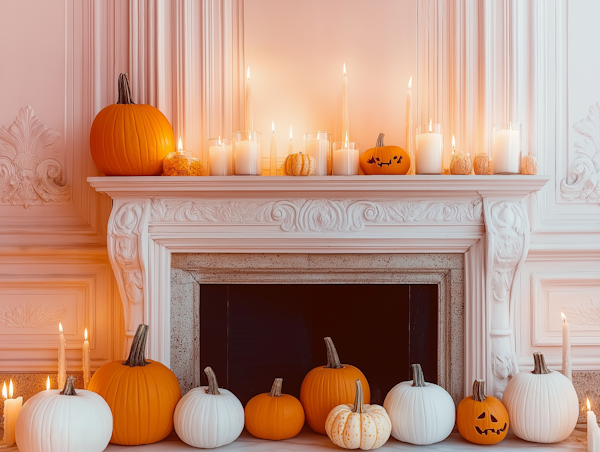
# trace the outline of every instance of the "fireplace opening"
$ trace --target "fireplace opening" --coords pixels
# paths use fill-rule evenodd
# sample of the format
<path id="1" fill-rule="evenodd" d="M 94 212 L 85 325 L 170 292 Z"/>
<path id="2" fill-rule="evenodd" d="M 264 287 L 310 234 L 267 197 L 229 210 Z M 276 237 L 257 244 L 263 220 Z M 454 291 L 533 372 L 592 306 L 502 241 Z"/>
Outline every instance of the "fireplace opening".
<path id="1" fill-rule="evenodd" d="M 199 358 L 200 370 L 209 365 L 215 370 L 220 384 L 233 392 L 244 405 L 255 395 L 269 391 L 275 377 L 284 378 L 283 392 L 299 397 L 302 380 L 312 368 L 326 364 L 324 337 L 332 337 L 342 362 L 356 366 L 367 376 L 371 389 L 371 403 L 382 404 L 387 392 L 398 382 L 411 379 L 410 364 L 421 363 L 427 381 L 438 383 L 438 284 L 206 284 L 200 286 L 200 341 Z M 204 373 L 200 372 L 201 385 L 207 384 Z"/>

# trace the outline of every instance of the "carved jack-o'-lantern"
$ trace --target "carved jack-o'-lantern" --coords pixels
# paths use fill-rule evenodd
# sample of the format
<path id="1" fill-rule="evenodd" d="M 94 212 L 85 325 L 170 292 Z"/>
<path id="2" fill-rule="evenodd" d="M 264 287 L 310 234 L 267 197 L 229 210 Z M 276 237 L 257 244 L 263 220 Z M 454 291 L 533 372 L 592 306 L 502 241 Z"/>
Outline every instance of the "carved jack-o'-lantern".
<path id="1" fill-rule="evenodd" d="M 380 133 L 377 140 L 375 148 L 369 149 L 360 156 L 360 168 L 365 175 L 406 175 L 410 167 L 410 156 L 405 150 L 397 146 L 385 146 L 383 142 L 384 134 Z"/>
<path id="2" fill-rule="evenodd" d="M 503 440 L 507 435 L 509 424 L 508 412 L 504 406 L 497 398 L 485 395 L 485 382 L 482 380 L 475 380 L 473 387 L 473 395 L 462 400 L 459 405 L 457 411 L 457 426 L 460 433 L 465 439 L 473 443 L 482 445 L 495 444 Z"/>

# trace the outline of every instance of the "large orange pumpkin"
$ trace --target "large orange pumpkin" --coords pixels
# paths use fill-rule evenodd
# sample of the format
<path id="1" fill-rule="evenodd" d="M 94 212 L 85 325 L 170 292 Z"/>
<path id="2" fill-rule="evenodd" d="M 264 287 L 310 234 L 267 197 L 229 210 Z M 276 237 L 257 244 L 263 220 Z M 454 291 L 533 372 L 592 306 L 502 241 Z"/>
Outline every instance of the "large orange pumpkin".
<path id="1" fill-rule="evenodd" d="M 102 396 L 109 405 L 113 415 L 113 429 L 111 442 L 122 445 L 137 445 L 154 443 L 167 437 L 173 431 L 173 415 L 176 406 L 181 397 L 181 391 L 179 383 L 174 373 L 161 363 L 145 359 L 145 352 L 148 330 L 148 325 L 140 325 L 133 340 L 129 357 L 125 362 L 117 361 L 103 365 L 92 377 L 88 389 Z"/>
<path id="2" fill-rule="evenodd" d="M 174 135 L 170 124 L 166 117 L 156 108 L 150 105 L 137 105 L 132 102 L 127 74 L 120 74 L 118 84 L 119 95 L 117 103 L 106 107 L 98 113 L 92 125 L 90 135 L 90 148 L 92 157 L 99 170 L 107 176 L 139 176 L 160 175 L 162 171 L 162 163 L 167 154 L 175 149 Z"/>
<path id="3" fill-rule="evenodd" d="M 350 365 L 341 363 L 334 344 L 330 337 L 326 337 L 325 341 L 327 349 L 327 365 L 318 367 L 310 371 L 304 379 L 301 388 L 300 399 L 304 409 L 307 423 L 316 433 L 326 434 L 325 423 L 328 415 L 333 408 L 342 404 L 353 404 L 356 396 L 356 379 L 361 379 L 364 397 L 364 403 L 370 404 L 370 389 L 367 379 L 359 369 Z"/>
<path id="4" fill-rule="evenodd" d="M 271 392 L 257 395 L 250 400 L 246 406 L 245 411 L 245 425 L 247 429 L 253 436 L 264 439 L 275 440 L 279 440 L 291 438 L 297 435 L 301 430 L 304 424 L 305 418 L 303 408 L 300 402 L 293 396 L 281 393 L 283 379 L 277 377 L 272 386 Z"/>
<path id="5" fill-rule="evenodd" d="M 375 148 L 369 149 L 360 156 L 360 168 L 365 175 L 405 175 L 409 171 L 411 164 L 410 156 L 405 150 L 397 146 L 385 146 L 383 140 L 384 134 L 380 133 L 377 140 Z"/>
<path id="6" fill-rule="evenodd" d="M 494 397 L 485 395 L 485 382 L 482 380 L 475 380 L 473 387 L 473 395 L 462 400 L 457 409 L 457 426 L 460 433 L 466 440 L 476 444 L 487 445 L 499 443 L 506 437 L 509 426 L 509 418 L 508 413 L 501 401 Z"/>

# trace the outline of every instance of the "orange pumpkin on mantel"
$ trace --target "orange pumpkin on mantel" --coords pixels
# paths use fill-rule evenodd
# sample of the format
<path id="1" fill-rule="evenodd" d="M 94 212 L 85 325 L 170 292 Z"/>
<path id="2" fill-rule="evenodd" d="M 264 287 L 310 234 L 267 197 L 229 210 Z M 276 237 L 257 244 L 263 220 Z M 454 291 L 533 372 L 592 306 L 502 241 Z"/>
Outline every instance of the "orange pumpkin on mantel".
<path id="1" fill-rule="evenodd" d="M 176 406 L 181 397 L 181 389 L 177 378 L 172 371 L 161 363 L 144 359 L 148 332 L 148 325 L 140 325 L 133 340 L 129 356 L 125 362 L 118 360 L 104 365 L 95 372 L 89 384 L 88 390 L 95 392 L 104 398 L 112 412 L 114 421 L 111 442 L 122 445 L 133 445 L 150 444 L 166 438 L 173 430 L 173 415 Z"/>
<path id="2" fill-rule="evenodd" d="M 163 169 L 162 162 L 169 153 L 175 150 L 174 134 L 170 124 L 166 117 L 156 108 L 150 105 L 135 105 L 132 100 L 127 74 L 120 74 L 118 82 L 118 100 L 116 104 L 110 105 L 101 110 L 93 121 L 90 133 L 90 148 L 92 157 L 99 170 L 107 176 L 143 176 L 160 175 Z"/>
<path id="3" fill-rule="evenodd" d="M 325 424 L 327 417 L 332 409 L 338 405 L 354 403 L 356 392 L 356 379 L 360 379 L 363 389 L 364 403 L 370 404 L 370 389 L 367 379 L 359 369 L 350 365 L 341 363 L 334 344 L 330 337 L 325 337 L 325 341 L 327 349 L 327 365 L 315 368 L 308 373 L 304 379 L 301 388 L 300 399 L 304 408 L 307 424 L 317 433 L 326 434 Z"/>
<path id="4" fill-rule="evenodd" d="M 375 148 L 369 149 L 361 155 L 359 161 L 362 172 L 366 175 L 405 175 L 409 171 L 411 164 L 410 156 L 405 150 L 397 146 L 385 146 L 383 140 L 384 134 L 380 133 L 377 140 Z"/>

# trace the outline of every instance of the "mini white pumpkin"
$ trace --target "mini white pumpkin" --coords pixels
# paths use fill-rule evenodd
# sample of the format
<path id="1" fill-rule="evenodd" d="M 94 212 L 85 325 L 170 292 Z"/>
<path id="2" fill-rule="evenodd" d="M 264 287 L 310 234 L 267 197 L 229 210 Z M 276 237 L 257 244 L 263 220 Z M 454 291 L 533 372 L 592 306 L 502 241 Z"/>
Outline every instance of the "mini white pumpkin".
<path id="1" fill-rule="evenodd" d="M 193 389 L 182 398 L 177 405 L 174 415 L 174 424 L 176 432 L 180 439 L 189 445 L 199 448 L 214 448 L 226 445 L 236 440 L 244 429 L 244 410 L 242 404 L 236 396 L 226 389 L 219 389 L 216 377 L 212 369 L 208 367 L 204 369 L 210 385 Z"/>
<path id="2" fill-rule="evenodd" d="M 455 423 L 455 406 L 452 397 L 440 386 L 425 382 L 420 364 L 413 364 L 413 381 L 402 382 L 393 387 L 384 399 L 384 406 L 392 422 L 392 436 L 397 440 L 417 445 L 427 445 L 442 441 L 448 437 L 452 431 Z"/>
<path id="3" fill-rule="evenodd" d="M 42 391 L 35 395 L 26 402 L 17 418 L 16 429 L 16 442 L 20 452 L 101 452 L 108 446 L 112 433 L 113 420 L 110 408 L 101 396 L 91 391 L 74 389 L 74 380 L 71 375 L 67 380 L 63 391 L 55 390 Z"/>
<path id="4" fill-rule="evenodd" d="M 540 443 L 551 443 L 563 441 L 573 432 L 577 422 L 579 411 L 578 397 L 571 381 L 559 372 L 551 371 L 547 368 L 543 354 L 537 351 L 534 355 L 534 372 L 521 372 L 510 381 L 505 390 L 502 401 L 508 411 L 510 420 L 510 428 L 519 438 L 529 441 Z"/>
<path id="5" fill-rule="evenodd" d="M 384 408 L 378 405 L 363 404 L 363 390 L 361 380 L 356 379 L 356 393 L 354 405 L 343 404 L 333 408 L 327 417 L 325 427 L 326 432 L 333 443 L 342 448 L 370 450 L 380 448 L 389 438 L 391 430 L 391 421 Z"/>

